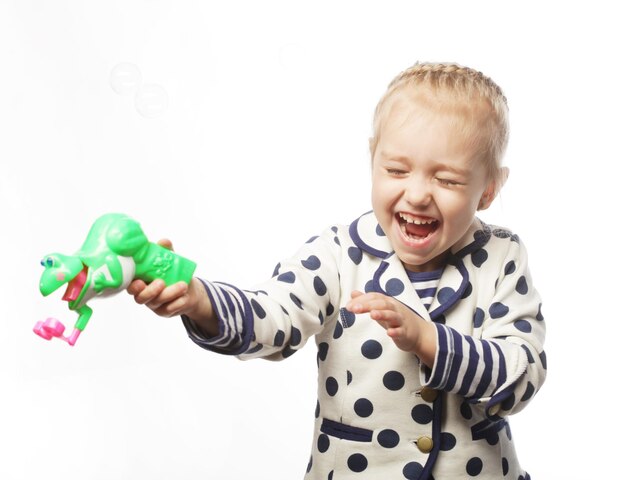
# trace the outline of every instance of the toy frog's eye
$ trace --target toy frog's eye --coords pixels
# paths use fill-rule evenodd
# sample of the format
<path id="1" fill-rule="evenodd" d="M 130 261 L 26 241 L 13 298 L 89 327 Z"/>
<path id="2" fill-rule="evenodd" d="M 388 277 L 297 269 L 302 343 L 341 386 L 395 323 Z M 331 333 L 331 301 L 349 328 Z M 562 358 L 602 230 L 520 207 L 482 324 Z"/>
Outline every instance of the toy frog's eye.
<path id="1" fill-rule="evenodd" d="M 52 257 L 48 257 L 46 258 L 41 260 L 41 265 L 45 267 L 53 267 L 54 265 L 54 260 Z"/>

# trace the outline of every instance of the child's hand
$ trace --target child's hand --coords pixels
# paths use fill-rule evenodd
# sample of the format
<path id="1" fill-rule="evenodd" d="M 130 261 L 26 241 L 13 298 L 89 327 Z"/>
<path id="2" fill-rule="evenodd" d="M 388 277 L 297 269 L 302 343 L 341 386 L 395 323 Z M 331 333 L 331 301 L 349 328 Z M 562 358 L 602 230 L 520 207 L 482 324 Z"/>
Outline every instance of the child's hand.
<path id="1" fill-rule="evenodd" d="M 387 295 L 372 292 L 368 293 L 353 291 L 351 295 L 351 300 L 347 303 L 346 308 L 353 313 L 369 313 L 371 318 L 376 321 L 386 330 L 388 335 L 401 350 L 415 353 L 421 361 L 430 367 L 433 365 L 436 352 L 436 328 L 402 303 Z"/>
<path id="2" fill-rule="evenodd" d="M 182 281 L 166 287 L 162 279 L 157 279 L 148 284 L 138 279 L 131 282 L 127 289 L 128 293 L 134 296 L 136 302 L 146 306 L 160 316 L 167 317 L 186 315 L 209 336 L 216 336 L 219 330 L 216 319 L 214 315 L 211 303 L 201 282 L 196 278 L 192 278 L 189 284 Z M 168 240 L 158 240 L 158 244 L 172 251 L 172 243 Z"/>

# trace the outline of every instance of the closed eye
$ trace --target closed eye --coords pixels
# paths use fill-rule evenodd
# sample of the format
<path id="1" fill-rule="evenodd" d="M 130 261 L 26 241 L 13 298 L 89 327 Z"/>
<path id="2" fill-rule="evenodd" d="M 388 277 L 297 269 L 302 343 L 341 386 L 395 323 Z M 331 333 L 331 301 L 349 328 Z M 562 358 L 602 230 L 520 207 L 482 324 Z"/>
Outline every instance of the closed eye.
<path id="1" fill-rule="evenodd" d="M 445 186 L 460 186 L 465 185 L 462 183 L 454 180 L 442 178 L 437 178 L 437 181 L 441 184 Z"/>
<path id="2" fill-rule="evenodd" d="M 402 170 L 389 168 L 385 170 L 387 171 L 387 173 L 392 176 L 401 176 L 407 173 L 407 172 Z"/>

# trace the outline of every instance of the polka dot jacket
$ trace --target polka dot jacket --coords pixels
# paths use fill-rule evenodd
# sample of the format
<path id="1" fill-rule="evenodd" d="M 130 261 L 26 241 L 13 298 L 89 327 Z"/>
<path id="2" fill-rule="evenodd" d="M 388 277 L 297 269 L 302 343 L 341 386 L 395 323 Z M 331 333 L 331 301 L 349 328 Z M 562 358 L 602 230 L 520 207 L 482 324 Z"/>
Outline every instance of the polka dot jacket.
<path id="1" fill-rule="evenodd" d="M 276 360 L 290 357 L 313 335 L 318 346 L 319 384 L 312 454 L 304 478 L 317 480 L 368 479 L 456 480 L 460 478 L 507 479 L 527 479 L 531 477 L 518 464 L 507 416 L 524 408 L 542 385 L 546 374 L 546 358 L 543 349 L 545 330 L 540 301 L 529 274 L 525 249 L 517 236 L 507 230 L 487 225 L 476 219 L 467 234 L 452 250 L 431 307 L 427 312 L 371 211 L 347 226 L 334 226 L 305 244 L 296 255 L 278 265 L 271 279 L 248 291 L 220 282 L 203 282 L 220 320 L 220 335 L 204 339 L 188 319 L 182 318 L 192 340 L 207 349 L 247 359 L 261 357 Z M 399 350 L 369 314 L 355 315 L 344 308 L 353 289 L 391 295 L 437 326 L 438 346 L 433 369 L 421 364 L 415 355 Z"/>

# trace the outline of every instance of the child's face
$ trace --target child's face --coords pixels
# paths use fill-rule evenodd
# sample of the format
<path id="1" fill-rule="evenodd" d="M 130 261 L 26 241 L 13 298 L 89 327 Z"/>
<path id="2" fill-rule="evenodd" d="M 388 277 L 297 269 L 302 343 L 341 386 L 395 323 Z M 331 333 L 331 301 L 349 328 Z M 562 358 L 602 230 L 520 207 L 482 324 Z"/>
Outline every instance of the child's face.
<path id="1" fill-rule="evenodd" d="M 485 165 L 473 160 L 476 154 L 474 147 L 470 149 L 457 128 L 451 125 L 450 114 L 442 115 L 421 105 L 419 101 L 400 92 L 380 128 L 379 140 L 374 153 L 372 167 L 372 201 L 375 214 L 380 225 L 389 239 L 395 251 L 407 269 L 418 271 L 434 270 L 444 265 L 449 250 L 469 229 L 480 203 L 482 208 L 486 208 L 490 202 L 493 187 L 487 178 Z"/>

